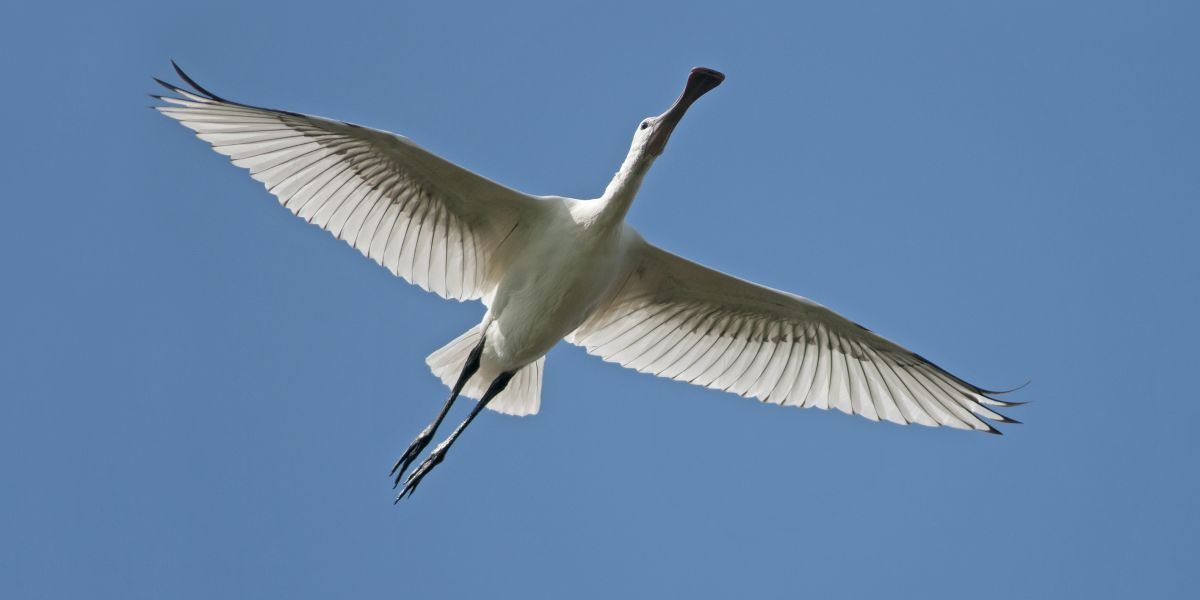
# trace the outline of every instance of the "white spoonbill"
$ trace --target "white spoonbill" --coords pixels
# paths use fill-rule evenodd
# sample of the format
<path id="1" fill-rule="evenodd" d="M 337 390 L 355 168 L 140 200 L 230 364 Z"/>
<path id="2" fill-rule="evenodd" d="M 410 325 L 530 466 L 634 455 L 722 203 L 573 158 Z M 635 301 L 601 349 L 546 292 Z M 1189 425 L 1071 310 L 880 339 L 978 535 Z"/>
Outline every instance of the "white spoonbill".
<path id="1" fill-rule="evenodd" d="M 406 478 L 396 501 L 412 493 L 484 406 L 514 416 L 538 412 L 545 355 L 561 338 L 585 348 L 589 353 L 636 370 L 788 406 L 830 408 L 876 420 L 998 432 L 986 420 L 1014 423 L 991 408 L 1015 405 L 953 375 L 920 356 L 806 298 L 751 283 L 686 260 L 649 243 L 624 220 L 642 182 L 691 103 L 723 82 L 725 75 L 708 68 L 692 68 L 681 96 L 663 114 L 638 123 L 628 154 L 601 197 L 591 200 L 525 195 L 448 162 L 401 136 L 344 122 L 225 100 L 199 85 L 175 65 L 175 70 L 192 90 L 157 81 L 176 95 L 159 97 L 158 111 L 180 122 L 259 181 L 294 214 L 330 232 L 398 276 L 449 299 L 482 301 L 487 309 L 480 323 L 426 358 L 433 372 L 453 391 L 437 416 L 416 438 L 392 469 L 396 484 L 430 441 L 459 394 L 479 400 L 465 420 Z"/>

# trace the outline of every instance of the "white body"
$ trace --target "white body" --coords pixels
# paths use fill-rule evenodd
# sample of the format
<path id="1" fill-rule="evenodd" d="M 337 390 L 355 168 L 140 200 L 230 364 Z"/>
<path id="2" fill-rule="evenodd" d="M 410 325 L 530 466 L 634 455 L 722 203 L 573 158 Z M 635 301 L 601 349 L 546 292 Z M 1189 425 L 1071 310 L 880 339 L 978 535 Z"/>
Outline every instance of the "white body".
<path id="1" fill-rule="evenodd" d="M 523 235 L 513 242 L 517 248 L 511 263 L 498 281 L 482 323 L 486 334 L 482 370 L 489 374 L 518 369 L 545 355 L 552 347 L 586 320 L 614 285 L 618 274 L 625 271 L 630 249 L 639 238 L 620 222 L 606 224 L 598 222 L 596 209 L 604 207 L 604 200 L 588 202 L 565 198 L 546 201 L 549 206 L 561 203 L 561 207 L 547 210 L 542 219 L 522 231 Z"/>

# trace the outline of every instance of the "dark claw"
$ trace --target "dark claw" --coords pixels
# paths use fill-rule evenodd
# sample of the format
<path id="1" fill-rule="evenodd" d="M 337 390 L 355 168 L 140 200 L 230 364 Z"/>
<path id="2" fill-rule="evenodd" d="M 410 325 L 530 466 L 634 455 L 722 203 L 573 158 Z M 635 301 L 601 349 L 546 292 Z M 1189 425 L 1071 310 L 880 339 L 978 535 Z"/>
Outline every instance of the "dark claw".
<path id="1" fill-rule="evenodd" d="M 411 496 L 415 491 L 418 485 L 428 473 L 444 459 L 445 453 L 447 448 L 443 446 L 439 446 L 412 472 L 406 481 L 404 487 L 396 498 L 394 503 L 397 503 L 406 496 Z"/>
<path id="2" fill-rule="evenodd" d="M 419 455 L 430 442 L 434 433 L 432 425 L 427 427 L 415 438 L 406 451 L 395 463 L 390 472 L 390 476 L 394 476 L 394 481 L 393 490 L 398 486 L 405 472 L 411 464 Z"/>

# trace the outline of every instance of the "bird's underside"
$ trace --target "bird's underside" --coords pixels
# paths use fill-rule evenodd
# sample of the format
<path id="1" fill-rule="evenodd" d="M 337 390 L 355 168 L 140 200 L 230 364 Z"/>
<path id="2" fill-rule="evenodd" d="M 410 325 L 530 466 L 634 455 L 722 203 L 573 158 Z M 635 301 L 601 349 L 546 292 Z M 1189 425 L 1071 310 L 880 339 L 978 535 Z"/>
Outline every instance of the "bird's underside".
<path id="1" fill-rule="evenodd" d="M 616 226 L 625 230 L 619 266 L 566 339 L 605 360 L 648 373 L 787 406 L 831 408 L 872 419 L 1000 433 L 988 421 L 1014 423 L 993 409 L 1017 404 L 996 399 L 997 394 L 968 383 L 914 353 L 805 298 L 763 287 L 699 265 L 645 242 L 618 218 Z M 166 104 L 154 108 L 186 126 L 261 182 L 293 213 L 333 234 L 398 276 L 449 299 L 480 299 L 493 308 L 507 272 L 534 234 L 521 225 L 559 223 L 572 206 L 594 205 L 597 216 L 606 210 L 605 199 L 586 202 L 533 197 L 498 184 L 437 157 L 400 136 L 339 121 L 231 102 L 208 92 L 175 67 L 192 91 L 162 82 L 176 96 L 154 96 Z M 534 414 L 539 408 L 543 359 L 489 370 L 486 337 L 486 321 L 429 357 L 430 368 L 455 392 L 482 399 L 467 422 L 484 406 L 512 414 Z M 397 464 L 397 483 L 447 411 L 450 404 Z M 661 152 L 669 130 L 656 141 L 653 132 L 636 134 L 629 164 L 641 144 Z M 720 83 L 713 71 L 694 69 L 688 87 L 708 85 L 697 96 Z M 407 494 L 444 454 L 447 442 L 408 479 Z M 447 441 L 456 439 L 465 423 Z"/>

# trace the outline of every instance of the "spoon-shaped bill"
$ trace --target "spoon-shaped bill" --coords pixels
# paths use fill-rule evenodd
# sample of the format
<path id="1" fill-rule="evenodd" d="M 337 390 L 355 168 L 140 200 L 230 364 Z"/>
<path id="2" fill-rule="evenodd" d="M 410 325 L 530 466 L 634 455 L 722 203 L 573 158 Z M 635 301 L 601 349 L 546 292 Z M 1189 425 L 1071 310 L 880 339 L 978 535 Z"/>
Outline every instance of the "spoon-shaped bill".
<path id="1" fill-rule="evenodd" d="M 656 127 L 648 143 L 648 152 L 654 156 L 661 155 L 672 132 L 690 106 L 699 98 L 722 83 L 725 77 L 721 72 L 702 67 L 696 67 L 691 70 L 687 83 L 683 91 L 670 108 L 656 119 Z"/>

